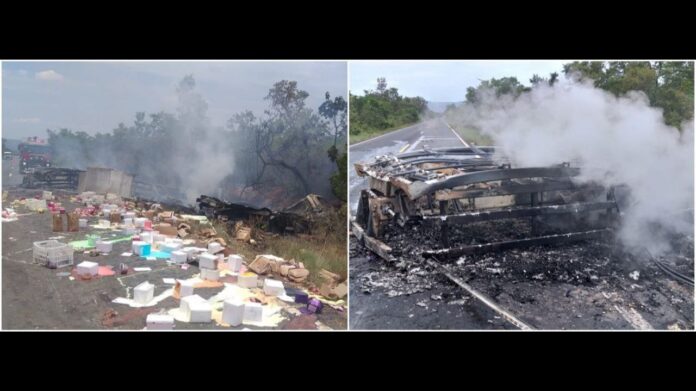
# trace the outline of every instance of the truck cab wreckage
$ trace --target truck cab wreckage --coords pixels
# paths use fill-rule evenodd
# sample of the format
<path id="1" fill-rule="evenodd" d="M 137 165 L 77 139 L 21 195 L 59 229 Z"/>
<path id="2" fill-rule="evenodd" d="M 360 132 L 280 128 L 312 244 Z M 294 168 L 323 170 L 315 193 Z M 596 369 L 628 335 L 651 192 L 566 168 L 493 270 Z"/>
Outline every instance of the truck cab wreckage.
<path id="1" fill-rule="evenodd" d="M 594 183 L 580 184 L 572 180 L 580 174 L 580 168 L 566 163 L 544 167 L 512 167 L 505 158 L 496 153 L 495 147 L 474 147 L 423 150 L 395 155 L 378 156 L 372 163 L 356 163 L 357 175 L 368 178 L 369 189 L 362 190 L 352 228 L 353 233 L 361 243 L 384 259 L 394 260 L 399 252 L 381 241 L 389 224 L 395 223 L 402 227 L 409 223 L 420 224 L 419 235 L 426 235 L 425 231 L 434 232 L 431 248 L 423 251 L 423 257 L 451 260 L 463 255 L 545 244 L 566 243 L 608 236 L 619 214 L 614 188 L 606 188 Z M 472 238 L 453 232 L 458 228 L 473 224 L 505 219 L 529 219 L 528 235 L 523 238 L 520 231 L 510 240 L 489 241 L 484 238 L 480 244 L 461 244 L 471 242 Z"/>

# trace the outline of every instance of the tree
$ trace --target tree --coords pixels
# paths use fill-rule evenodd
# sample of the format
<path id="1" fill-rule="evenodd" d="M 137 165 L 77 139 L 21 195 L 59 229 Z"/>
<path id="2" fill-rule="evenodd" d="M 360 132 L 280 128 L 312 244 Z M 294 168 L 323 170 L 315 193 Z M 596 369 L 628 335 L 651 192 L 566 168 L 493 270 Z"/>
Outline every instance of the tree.
<path id="1" fill-rule="evenodd" d="M 472 104 L 477 104 L 480 102 L 481 96 L 485 91 L 493 91 L 496 97 L 499 97 L 503 95 L 510 95 L 514 97 L 517 97 L 524 92 L 530 91 L 530 88 L 523 85 L 518 81 L 516 77 L 504 77 L 499 79 L 481 80 L 479 84 L 476 88 L 472 87 L 467 87 L 466 101 Z M 533 75 L 540 79 L 537 75 Z"/>
<path id="2" fill-rule="evenodd" d="M 387 89 L 387 87 L 386 78 L 382 77 L 381 77 L 377 79 L 377 85 L 376 90 L 377 94 L 384 94 L 384 93 Z"/>
<path id="3" fill-rule="evenodd" d="M 329 122 L 333 129 L 333 134 L 334 138 L 332 147 L 328 150 L 328 156 L 332 161 L 336 162 L 338 155 L 337 143 L 339 139 L 345 136 L 347 127 L 347 104 L 345 100 L 342 96 L 336 97 L 332 102 L 329 92 L 326 92 L 325 96 L 325 100 L 320 106 L 318 110 L 320 115 L 326 119 Z"/>
<path id="4" fill-rule="evenodd" d="M 580 80 L 591 80 L 595 87 L 606 90 L 619 97 L 630 91 L 642 91 L 647 95 L 651 106 L 663 108 L 664 123 L 679 128 L 684 121 L 693 119 L 694 89 L 694 62 L 649 62 L 645 61 L 637 62 L 616 61 L 612 62 L 588 61 L 576 62 L 563 65 L 566 76 Z"/>

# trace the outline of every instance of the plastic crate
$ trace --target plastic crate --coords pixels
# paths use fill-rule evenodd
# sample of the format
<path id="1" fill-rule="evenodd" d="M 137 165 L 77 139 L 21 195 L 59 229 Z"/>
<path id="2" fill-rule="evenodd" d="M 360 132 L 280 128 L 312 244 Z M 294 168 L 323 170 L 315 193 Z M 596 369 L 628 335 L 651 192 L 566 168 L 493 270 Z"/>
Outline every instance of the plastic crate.
<path id="1" fill-rule="evenodd" d="M 42 264 L 50 268 L 60 268 L 73 265 L 73 259 L 74 251 L 72 247 L 68 244 L 61 243 L 56 240 L 48 240 L 44 241 L 34 242 L 33 247 L 33 257 L 35 262 Z"/>

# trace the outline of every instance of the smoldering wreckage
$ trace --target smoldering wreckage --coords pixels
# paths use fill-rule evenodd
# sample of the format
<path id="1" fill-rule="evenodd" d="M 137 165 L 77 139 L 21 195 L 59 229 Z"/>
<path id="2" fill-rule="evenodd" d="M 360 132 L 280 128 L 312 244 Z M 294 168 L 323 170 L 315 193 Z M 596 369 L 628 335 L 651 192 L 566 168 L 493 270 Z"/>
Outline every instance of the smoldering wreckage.
<path id="1" fill-rule="evenodd" d="M 39 171 L 25 177 L 24 188 L 3 192 L 3 203 L 12 206 L 3 210 L 3 223 L 51 214 L 53 237 L 30 243 L 33 262 L 54 270 L 55 276 L 80 284 L 115 278 L 122 287 L 122 296 L 109 299 L 109 304 L 101 317 L 102 327 L 133 326 L 152 330 L 199 327 L 244 328 L 330 329 L 344 325 L 335 318 L 345 318 L 347 286 L 343 277 L 323 269 L 317 272 L 323 283 L 318 287 L 308 283 L 310 272 L 301 261 L 262 253 L 249 260 L 234 250 L 242 242 L 255 247 L 272 235 L 311 233 L 312 222 L 333 207 L 320 196 L 310 194 L 282 212 L 226 202 L 203 194 L 197 200 L 197 208 L 131 198 L 132 177 L 117 170 L 91 168 L 86 171 L 56 169 Z M 7 247 L 15 246 L 17 239 L 10 237 Z M 6 317 L 13 316 L 6 306 Z M 36 186 L 44 189 L 37 194 Z"/>
<path id="2" fill-rule="evenodd" d="M 369 188 L 363 190 L 351 226 L 352 236 L 351 257 L 364 256 L 383 259 L 369 270 L 351 274 L 354 294 L 367 294 L 379 290 L 389 297 L 432 291 L 431 299 L 416 304 L 424 309 L 433 308 L 447 296 L 456 297 L 453 291 L 465 292 L 463 301 L 480 303 L 513 326 L 522 329 L 693 329 L 693 276 L 694 272 L 693 209 L 673 214 L 673 218 L 691 222 L 691 233 L 661 232 L 662 227 L 654 226 L 655 234 L 668 238 L 672 250 L 656 255 L 646 248 L 626 248 L 618 238 L 624 213 L 621 208 L 630 200 L 630 190 L 622 186 L 604 186 L 600 183 L 575 181 L 583 169 L 568 163 L 544 167 L 513 167 L 495 147 L 472 147 L 428 150 L 376 157 L 373 162 L 355 164 L 358 175 L 368 179 Z"/>

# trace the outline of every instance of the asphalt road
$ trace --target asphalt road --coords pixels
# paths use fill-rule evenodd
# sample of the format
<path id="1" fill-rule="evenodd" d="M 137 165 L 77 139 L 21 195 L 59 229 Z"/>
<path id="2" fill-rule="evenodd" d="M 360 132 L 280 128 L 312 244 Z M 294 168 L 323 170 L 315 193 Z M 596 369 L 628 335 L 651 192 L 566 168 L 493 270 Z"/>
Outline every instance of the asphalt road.
<path id="1" fill-rule="evenodd" d="M 392 153 L 395 154 L 413 151 L 424 148 L 441 148 L 467 146 L 466 142 L 455 133 L 443 119 L 437 118 L 391 132 L 350 146 L 350 165 L 349 169 L 350 181 L 349 189 L 351 212 L 356 212 L 360 191 L 367 186 L 367 181 L 356 174 L 354 164 L 359 162 L 372 160 L 376 156 Z"/>

